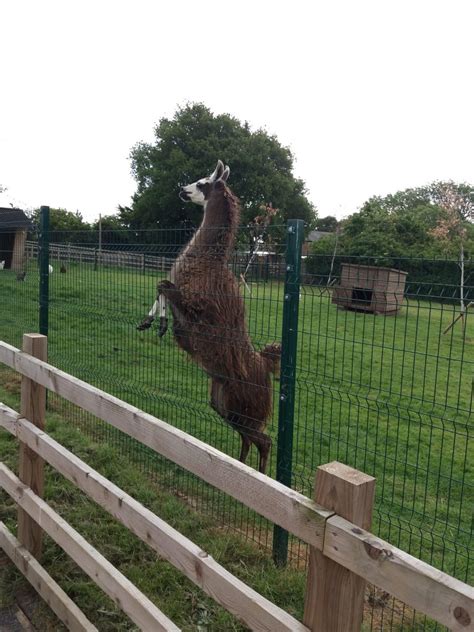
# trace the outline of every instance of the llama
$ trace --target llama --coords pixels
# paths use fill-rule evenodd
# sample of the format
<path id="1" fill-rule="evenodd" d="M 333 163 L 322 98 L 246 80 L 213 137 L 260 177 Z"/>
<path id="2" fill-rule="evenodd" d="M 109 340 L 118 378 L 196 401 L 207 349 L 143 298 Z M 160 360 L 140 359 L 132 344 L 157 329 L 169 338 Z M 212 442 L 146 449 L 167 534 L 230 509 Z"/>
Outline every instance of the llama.
<path id="1" fill-rule="evenodd" d="M 272 409 L 271 373 L 276 373 L 279 367 L 280 345 L 272 343 L 259 352 L 254 349 L 246 325 L 244 302 L 239 290 L 238 281 L 228 267 L 228 260 L 233 249 L 240 216 L 239 202 L 226 184 L 230 170 L 219 160 L 213 175 L 181 188 L 179 197 L 184 201 L 191 201 L 204 207 L 204 215 L 201 225 L 172 267 L 170 278 L 158 284 L 158 297 L 163 296 L 170 307 L 173 317 L 173 331 L 176 342 L 211 377 L 210 394 L 210 406 L 241 435 L 240 461 L 244 464 L 252 443 L 259 451 L 259 471 L 265 473 L 272 440 L 264 431 Z"/>

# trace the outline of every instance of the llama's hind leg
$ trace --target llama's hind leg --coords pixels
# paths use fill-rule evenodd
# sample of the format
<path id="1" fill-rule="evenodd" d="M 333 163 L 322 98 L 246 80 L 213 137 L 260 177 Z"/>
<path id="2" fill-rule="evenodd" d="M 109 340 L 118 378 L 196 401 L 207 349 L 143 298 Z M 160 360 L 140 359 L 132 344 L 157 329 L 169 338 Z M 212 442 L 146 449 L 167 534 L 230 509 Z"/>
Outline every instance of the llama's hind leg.
<path id="1" fill-rule="evenodd" d="M 214 411 L 216 412 L 238 432 L 242 441 L 241 450 L 239 460 L 243 463 L 245 463 L 251 444 L 250 440 L 244 433 L 239 430 L 239 417 L 236 415 L 229 415 L 225 405 L 225 400 L 224 387 L 223 383 L 213 378 L 211 383 L 210 400 L 210 404 Z"/>
<path id="2" fill-rule="evenodd" d="M 230 424 L 239 434 L 241 438 L 241 449 L 239 457 L 239 461 L 244 464 L 245 464 L 252 442 L 251 438 L 249 437 L 245 428 L 238 422 L 240 421 L 239 417 L 235 415 L 231 415 L 228 420 Z"/>
<path id="3" fill-rule="evenodd" d="M 249 430 L 248 436 L 250 441 L 257 447 L 259 454 L 259 472 L 264 473 L 266 472 L 267 464 L 270 451 L 272 444 L 271 437 L 260 431 L 256 430 Z"/>
<path id="4" fill-rule="evenodd" d="M 245 463 L 248 453 L 252 443 L 257 447 L 259 454 L 259 471 L 265 473 L 267 465 L 269 453 L 271 448 L 272 442 L 271 438 L 263 432 L 247 426 L 246 424 L 247 418 L 242 419 L 241 415 L 231 415 L 229 418 L 229 422 L 237 432 L 241 435 L 242 441 L 242 445 L 239 460 L 243 463 Z"/>
<path id="5" fill-rule="evenodd" d="M 224 391 L 223 384 L 214 378 L 213 378 L 211 382 L 210 397 L 210 405 L 213 409 L 216 412 L 227 422 L 227 412 L 225 407 L 224 398 Z"/>
<path id="6" fill-rule="evenodd" d="M 251 444 L 251 442 L 247 435 L 243 433 L 239 433 L 241 437 L 242 442 L 240 456 L 239 455 L 239 460 L 240 462 L 245 464 Z"/>
<path id="7" fill-rule="evenodd" d="M 251 440 L 245 431 L 242 427 L 239 416 L 234 414 L 229 414 L 226 408 L 225 399 L 224 384 L 213 378 L 211 385 L 211 393 L 210 404 L 213 409 L 214 410 L 239 433 L 242 442 L 240 454 L 239 458 L 240 462 L 245 463 L 251 444 Z"/>

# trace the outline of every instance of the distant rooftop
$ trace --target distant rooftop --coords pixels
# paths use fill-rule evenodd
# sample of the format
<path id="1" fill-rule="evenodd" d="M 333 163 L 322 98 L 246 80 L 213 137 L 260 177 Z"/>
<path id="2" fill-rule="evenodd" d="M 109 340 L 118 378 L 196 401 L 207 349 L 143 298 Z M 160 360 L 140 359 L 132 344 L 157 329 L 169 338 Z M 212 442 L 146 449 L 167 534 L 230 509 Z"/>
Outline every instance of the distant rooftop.
<path id="1" fill-rule="evenodd" d="M 32 224 L 26 215 L 23 210 L 15 208 L 4 208 L 0 207 L 0 230 L 23 228 L 29 228 Z"/>
<path id="2" fill-rule="evenodd" d="M 323 238 L 325 237 L 333 234 L 333 232 L 314 230 L 308 234 L 307 241 L 314 242 L 314 241 L 318 241 Z"/>

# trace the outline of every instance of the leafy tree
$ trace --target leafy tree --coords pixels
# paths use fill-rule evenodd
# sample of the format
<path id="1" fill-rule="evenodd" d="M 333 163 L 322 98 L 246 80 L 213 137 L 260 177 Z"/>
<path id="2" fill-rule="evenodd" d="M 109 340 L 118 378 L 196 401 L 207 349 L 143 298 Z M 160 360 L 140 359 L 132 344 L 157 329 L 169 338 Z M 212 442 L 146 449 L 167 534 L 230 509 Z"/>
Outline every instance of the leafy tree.
<path id="1" fill-rule="evenodd" d="M 90 229 L 90 224 L 85 221 L 79 211 L 73 212 L 58 208 L 50 208 L 49 219 L 50 231 L 73 231 Z M 31 213 L 31 218 L 35 223 L 39 224 L 40 216 L 40 209 L 36 209 Z"/>
<path id="2" fill-rule="evenodd" d="M 91 239 L 91 225 L 85 221 L 79 211 L 73 212 L 58 208 L 50 208 L 49 219 L 50 237 L 52 241 L 74 243 L 88 243 Z M 31 218 L 34 224 L 39 225 L 40 219 L 40 209 L 36 209 L 31 214 Z"/>
<path id="3" fill-rule="evenodd" d="M 458 285 L 457 263 L 434 263 L 430 260 L 446 256 L 458 260 L 460 256 L 460 246 L 459 235 L 463 236 L 464 259 L 474 252 L 473 197 L 473 187 L 466 184 L 435 182 L 427 186 L 402 191 L 383 197 L 372 197 L 355 213 L 341 223 L 336 264 L 346 261 L 395 267 L 406 270 L 414 280 Z M 325 278 L 328 274 L 335 249 L 335 236 L 331 235 L 314 243 L 312 247 L 313 258 L 308 261 L 308 271 Z M 446 188 L 452 192 L 456 200 L 455 223 L 446 210 Z M 466 262 L 469 271 L 473 265 Z"/>
<path id="4" fill-rule="evenodd" d="M 108 248 L 113 245 L 128 244 L 135 240 L 136 242 L 136 235 L 131 233 L 123 223 L 118 215 L 108 215 L 100 218 L 93 222 L 91 227 L 94 235 L 94 240 L 99 244 L 99 231 L 101 234 L 101 245 Z"/>
<path id="5" fill-rule="evenodd" d="M 372 197 L 364 204 L 359 212 L 355 213 L 343 222 L 340 249 L 344 254 L 359 256 L 370 256 L 389 260 L 394 257 L 431 257 L 447 253 L 446 244 L 442 245 L 433 232 L 446 213 L 443 204 L 446 186 L 456 194 L 459 208 L 459 221 L 467 227 L 472 219 L 468 209 L 472 208 L 471 192 L 473 188 L 465 184 L 435 182 L 427 186 L 403 191 L 383 197 Z M 448 254 L 457 255 L 457 251 L 454 247 Z"/>
<path id="6" fill-rule="evenodd" d="M 441 182 L 437 181 L 430 185 L 429 190 L 432 202 L 449 214 L 455 214 L 461 222 L 474 222 L 474 186 L 466 183 L 462 183 L 458 184 L 451 181 L 447 182 Z"/>
<path id="7" fill-rule="evenodd" d="M 315 228 L 320 231 L 325 232 L 335 232 L 339 224 L 337 218 L 329 215 L 329 216 L 318 218 L 315 223 Z"/>
<path id="8" fill-rule="evenodd" d="M 472 224 L 468 224 L 474 219 L 474 190 L 469 190 L 467 195 L 461 194 L 451 182 L 437 189 L 437 203 L 444 213 L 438 220 L 436 227 L 431 231 L 431 235 L 442 243 L 449 251 L 456 250 L 458 254 L 458 262 L 460 269 L 460 310 L 465 325 L 464 317 L 466 310 L 464 299 L 465 269 L 465 251 L 466 243 L 472 231 Z"/>
<path id="9" fill-rule="evenodd" d="M 232 189 L 242 201 L 242 222 L 246 224 L 253 221 L 262 205 L 270 204 L 279 210 L 273 224 L 283 223 L 290 218 L 300 218 L 306 221 L 309 229 L 314 226 L 315 209 L 306 197 L 306 190 L 303 181 L 292 174 L 293 157 L 289 149 L 281 145 L 277 139 L 263 130 L 251 131 L 248 125 L 227 114 L 214 115 L 205 105 L 198 103 L 179 108 L 172 119 L 162 118 L 156 127 L 154 143 L 138 143 L 131 151 L 132 172 L 137 182 L 137 188 L 131 208 L 119 208 L 120 221 L 133 228 L 181 227 L 199 223 L 203 211 L 192 205 L 183 203 L 178 196 L 179 186 L 192 182 L 211 172 L 218 157 L 231 166 Z"/>

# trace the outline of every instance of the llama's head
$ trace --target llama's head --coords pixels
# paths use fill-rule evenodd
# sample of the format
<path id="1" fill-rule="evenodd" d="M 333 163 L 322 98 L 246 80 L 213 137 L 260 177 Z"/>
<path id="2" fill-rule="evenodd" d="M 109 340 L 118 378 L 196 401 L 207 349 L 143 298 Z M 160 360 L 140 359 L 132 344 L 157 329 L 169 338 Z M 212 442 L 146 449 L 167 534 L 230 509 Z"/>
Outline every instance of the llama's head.
<path id="1" fill-rule="evenodd" d="M 225 183 L 227 180 L 230 173 L 230 168 L 224 165 L 222 161 L 218 160 L 216 168 L 212 174 L 209 177 L 203 178 L 189 185 L 181 187 L 179 194 L 179 197 L 184 201 L 190 201 L 200 205 L 204 206 L 215 186 L 219 182 Z"/>

